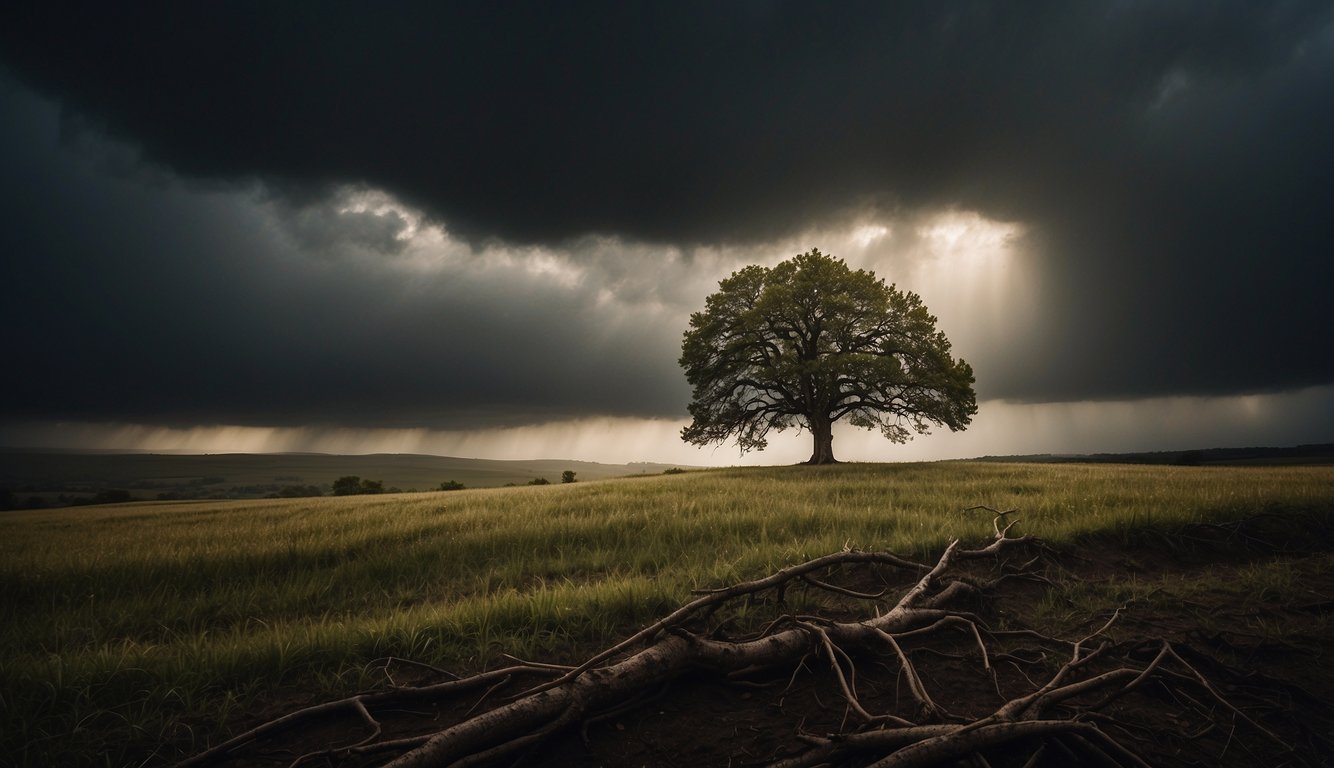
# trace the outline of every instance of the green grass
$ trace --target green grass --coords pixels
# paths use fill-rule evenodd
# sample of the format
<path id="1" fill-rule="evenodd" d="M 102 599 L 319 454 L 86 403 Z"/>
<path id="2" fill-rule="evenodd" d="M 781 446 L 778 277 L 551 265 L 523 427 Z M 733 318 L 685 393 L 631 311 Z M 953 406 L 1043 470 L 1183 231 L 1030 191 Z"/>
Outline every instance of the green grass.
<path id="1" fill-rule="evenodd" d="M 1192 522 L 1232 520 L 1267 512 L 1334 516 L 1334 467 L 1201 468 L 1094 465 L 942 463 L 736 469 L 541 487 L 361 497 L 121 505 L 0 515 L 0 739 L 0 764 L 132 764 L 161 762 L 217 736 L 217 726 L 259 697 L 284 688 L 331 692 L 368 685 L 367 662 L 389 654 L 465 670 L 496 663 L 499 653 L 568 660 L 627 633 L 678 605 L 693 588 L 745 579 L 850 545 L 929 558 L 955 536 L 977 541 L 990 535 L 990 516 L 962 509 L 977 504 L 1020 509 L 1020 529 L 1057 542 L 1110 533 L 1127 543 Z"/>

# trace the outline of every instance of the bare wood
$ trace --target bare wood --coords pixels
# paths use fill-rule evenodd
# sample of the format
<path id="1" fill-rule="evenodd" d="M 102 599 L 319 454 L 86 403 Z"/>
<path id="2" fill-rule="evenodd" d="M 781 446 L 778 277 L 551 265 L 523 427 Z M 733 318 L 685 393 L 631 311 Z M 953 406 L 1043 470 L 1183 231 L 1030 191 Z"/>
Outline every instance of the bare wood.
<path id="1" fill-rule="evenodd" d="M 988 507 L 973 507 L 994 512 L 995 538 L 978 549 L 966 549 L 953 540 L 931 567 L 891 554 L 846 550 L 785 568 L 763 578 L 705 592 L 676 610 L 574 668 L 531 662 L 427 686 L 388 689 L 305 708 L 251 729 L 180 764 L 191 766 L 227 757 L 253 741 L 310 719 L 338 713 L 356 715 L 369 733 L 352 745 L 301 756 L 296 763 L 320 756 L 400 752 L 387 765 L 402 768 L 433 766 L 476 768 L 514 759 L 558 732 L 623 711 L 688 670 L 710 670 L 724 677 L 744 671 L 791 666 L 794 675 L 813 657 L 824 658 L 848 708 L 858 715 L 863 731 L 827 735 L 793 734 L 812 747 L 803 754 L 774 763 L 775 768 L 810 768 L 856 752 L 880 768 L 923 766 L 958 760 L 987 766 L 987 750 L 1022 742 L 1031 766 L 1044 754 L 1115 768 L 1144 768 L 1144 760 L 1092 722 L 1099 709 L 1157 679 L 1189 699 L 1181 685 L 1203 688 L 1230 715 L 1282 745 L 1282 740 L 1226 700 L 1207 679 L 1164 642 L 1149 664 L 1130 663 L 1117 645 L 1098 641 L 1123 615 L 1119 608 L 1092 633 L 1070 642 L 1029 630 L 989 632 L 978 617 L 955 606 L 975 589 L 960 580 L 959 560 L 992 557 L 1035 540 L 1008 535 L 1015 521 Z M 1039 661 L 1053 644 L 1069 648 L 1068 658 L 1043 682 L 1030 682 L 1033 689 L 1002 702 L 991 714 L 966 722 L 940 707 L 903 643 L 930 643 L 943 633 L 963 630 L 997 687 L 993 659 L 1020 659 L 1023 649 L 999 646 L 998 639 L 1037 641 Z M 696 631 L 699 619 L 730 603 L 803 580 L 820 590 L 861 601 L 879 597 L 827 583 L 814 574 L 846 564 L 889 566 L 922 574 L 890 607 L 862 620 L 837 621 L 817 616 L 781 615 L 750 638 L 722 639 Z M 486 688 L 482 701 L 522 673 L 551 679 L 483 709 L 480 700 L 460 721 L 421 737 L 385 740 L 374 708 L 411 700 L 450 700 Z M 916 720 L 866 709 L 857 695 L 857 653 L 887 653 L 892 653 L 920 710 Z M 1202 713 L 1210 709 L 1189 698 Z"/>

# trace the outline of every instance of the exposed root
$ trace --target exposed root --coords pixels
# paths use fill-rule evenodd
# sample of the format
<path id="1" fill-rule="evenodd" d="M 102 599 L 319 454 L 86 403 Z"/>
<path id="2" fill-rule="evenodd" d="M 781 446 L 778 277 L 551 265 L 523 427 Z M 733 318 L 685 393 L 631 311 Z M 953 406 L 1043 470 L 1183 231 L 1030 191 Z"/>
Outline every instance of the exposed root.
<path id="1" fill-rule="evenodd" d="M 1157 740 L 1198 746 L 1203 763 L 1229 748 L 1239 729 L 1270 743 L 1272 755 L 1291 756 L 1283 738 L 1233 702 L 1173 644 L 1160 640 L 1114 643 L 1107 636 L 1123 614 L 1119 608 L 1100 627 L 1071 642 L 1028 629 L 993 630 L 968 605 L 1005 577 L 1050 583 L 1036 571 L 1041 556 L 1000 569 L 1003 575 L 981 588 L 965 577 L 963 562 L 993 559 L 1036 543 L 1028 536 L 1011 536 L 1014 512 L 978 507 L 993 514 L 994 539 L 974 550 L 952 541 L 931 567 L 889 553 L 846 550 L 783 569 L 764 578 L 705 592 L 674 612 L 575 667 L 518 661 L 512 666 L 431 685 L 392 687 L 302 709 L 253 728 L 182 763 L 185 767 L 242 758 L 255 742 L 336 714 L 357 718 L 365 732 L 347 743 L 298 757 L 292 764 L 353 758 L 362 766 L 373 755 L 388 755 L 389 767 L 507 765 L 565 732 L 579 733 L 659 698 L 681 676 L 703 672 L 753 687 L 786 685 L 776 703 L 779 708 L 800 675 L 825 675 L 844 711 L 844 724 L 834 733 L 793 732 L 790 749 L 763 760 L 778 768 L 804 768 L 821 765 L 925 766 L 954 764 L 1031 766 L 1072 763 L 1128 768 L 1142 766 Z M 795 588 L 837 602 L 840 617 L 861 606 L 854 619 L 782 614 L 731 637 L 714 618 L 726 606 Z M 427 734 L 390 737 L 375 713 L 408 702 L 429 702 L 453 713 L 449 722 Z M 955 671 L 974 669 L 987 686 L 965 698 L 934 681 L 923 666 L 924 655 L 950 659 Z M 840 584 L 851 568 L 876 569 L 901 576 L 897 601 L 881 601 L 891 590 L 870 591 L 857 584 Z M 1174 713 L 1160 723 L 1127 718 L 1123 704 L 1129 696 L 1152 701 L 1169 699 Z M 875 685 L 859 684 L 859 664 L 890 671 L 894 696 Z M 445 671 L 390 658 L 382 664 L 405 663 L 447 676 Z M 765 684 L 739 679 L 764 674 L 777 675 Z M 990 709 L 979 709 L 979 696 L 994 695 Z"/>

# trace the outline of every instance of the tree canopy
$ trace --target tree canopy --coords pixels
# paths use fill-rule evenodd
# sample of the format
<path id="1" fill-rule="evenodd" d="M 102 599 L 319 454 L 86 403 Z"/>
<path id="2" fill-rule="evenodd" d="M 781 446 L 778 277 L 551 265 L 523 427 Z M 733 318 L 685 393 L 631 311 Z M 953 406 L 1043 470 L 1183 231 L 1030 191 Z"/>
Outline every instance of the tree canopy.
<path id="1" fill-rule="evenodd" d="M 814 448 L 809 464 L 833 463 L 832 425 L 841 418 L 858 427 L 879 429 L 886 438 L 899 444 L 937 424 L 955 431 L 966 429 L 976 411 L 973 370 L 965 361 L 952 358 L 949 342 L 917 295 L 896 289 L 866 270 L 851 270 L 844 261 L 812 250 L 770 268 L 754 265 L 743 268 L 720 282 L 718 291 L 707 298 L 704 311 L 692 314 L 679 361 L 694 392 L 688 409 L 694 421 L 681 432 L 683 440 L 700 446 L 734 437 L 743 452 L 766 448 L 768 432 L 796 426 L 813 434 Z"/>

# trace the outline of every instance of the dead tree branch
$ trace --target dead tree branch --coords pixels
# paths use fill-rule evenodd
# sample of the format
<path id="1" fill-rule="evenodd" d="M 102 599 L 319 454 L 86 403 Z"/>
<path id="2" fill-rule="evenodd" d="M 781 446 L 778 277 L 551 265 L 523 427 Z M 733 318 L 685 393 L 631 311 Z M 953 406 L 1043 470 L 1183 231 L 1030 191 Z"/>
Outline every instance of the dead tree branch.
<path id="1" fill-rule="evenodd" d="M 1011 537 L 1013 510 L 992 511 L 994 538 L 974 550 L 952 541 L 931 567 L 885 552 L 842 551 L 782 569 L 764 578 L 703 592 L 680 608 L 574 667 L 527 662 L 433 685 L 392 687 L 302 709 L 248 730 L 180 764 L 194 766 L 237 758 L 255 742 L 334 714 L 354 717 L 366 728 L 363 737 L 297 758 L 393 755 L 385 765 L 399 768 L 501 765 L 561 734 L 618 716 L 685 675 L 706 673 L 727 681 L 772 670 L 791 687 L 799 673 L 827 675 L 855 725 L 843 732 L 792 734 L 806 749 L 772 761 L 774 768 L 804 768 L 850 760 L 882 767 L 931 766 L 965 759 L 982 766 L 988 754 L 1020 754 L 1006 763 L 1035 765 L 1050 755 L 1118 768 L 1144 767 L 1132 729 L 1118 727 L 1117 707 L 1128 698 L 1162 690 L 1177 691 L 1200 734 L 1225 717 L 1229 728 L 1244 727 L 1286 750 L 1282 738 L 1224 697 L 1223 693 L 1164 640 L 1148 662 L 1133 660 L 1134 645 L 1113 645 L 1105 635 L 1123 614 L 1119 609 L 1098 628 L 1071 642 L 1028 629 L 993 631 L 981 616 L 961 606 L 980 594 L 965 576 L 966 564 L 992 559 L 1035 542 L 1028 536 Z M 858 619 L 779 615 L 751 634 L 728 638 L 714 618 L 727 605 L 802 586 L 824 599 L 861 606 Z M 473 707 L 429 734 L 388 738 L 378 711 L 412 701 L 449 702 Z M 976 668 L 997 700 L 989 712 L 971 705 L 958 710 L 958 698 L 923 671 L 923 653 L 958 660 L 953 667 Z M 851 567 L 897 573 L 901 591 L 892 603 L 879 602 L 890 590 L 874 592 L 835 582 Z M 888 670 L 905 690 L 906 706 L 864 692 L 878 687 L 860 682 L 867 664 Z M 1013 666 L 1003 686 L 996 659 Z"/>

